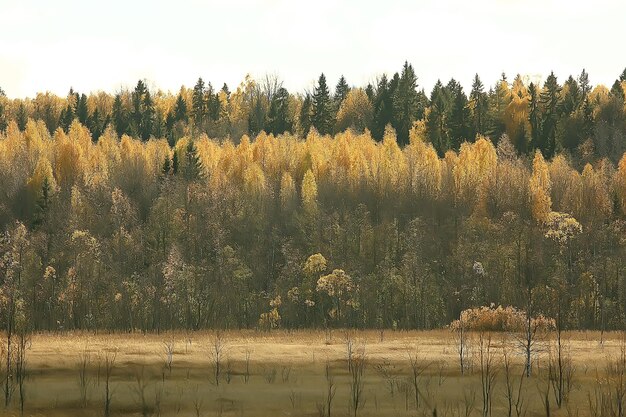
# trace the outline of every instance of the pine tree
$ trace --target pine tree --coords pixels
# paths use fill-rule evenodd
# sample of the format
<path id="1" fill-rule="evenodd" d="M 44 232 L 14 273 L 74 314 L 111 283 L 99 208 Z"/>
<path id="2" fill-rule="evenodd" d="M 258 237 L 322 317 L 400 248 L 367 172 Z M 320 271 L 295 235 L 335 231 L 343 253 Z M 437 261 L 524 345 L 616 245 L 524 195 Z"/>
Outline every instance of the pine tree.
<path id="1" fill-rule="evenodd" d="M 531 149 L 536 149 L 540 148 L 541 133 L 539 101 L 538 93 L 535 85 L 531 82 L 528 89 L 529 97 L 529 119 L 531 130 Z"/>
<path id="2" fill-rule="evenodd" d="M 549 159 L 553 156 L 556 149 L 556 137 L 557 123 L 559 118 L 560 94 L 561 88 L 558 84 L 556 77 L 552 71 L 544 84 L 544 88 L 540 96 L 540 102 L 543 110 L 542 127 L 541 149 L 545 157 Z"/>
<path id="3" fill-rule="evenodd" d="M 308 93 L 303 100 L 299 116 L 300 128 L 304 137 L 306 137 L 308 134 L 312 125 L 312 120 L 311 116 L 312 112 L 312 103 L 311 96 Z"/>
<path id="4" fill-rule="evenodd" d="M 129 133 L 128 117 L 122 101 L 121 94 L 116 94 L 115 97 L 112 111 L 113 121 L 117 135 L 121 137 L 124 133 L 125 134 Z"/>
<path id="5" fill-rule="evenodd" d="M 565 83 L 566 91 L 561 104 L 561 109 L 564 115 L 568 115 L 572 113 L 579 108 L 582 103 L 582 97 L 581 90 L 577 81 L 570 74 L 570 76 Z"/>
<path id="6" fill-rule="evenodd" d="M 486 134 L 487 99 L 487 95 L 484 91 L 484 86 L 477 73 L 472 84 L 472 90 L 470 94 L 470 100 L 472 112 L 474 136 L 478 134 L 482 135 Z"/>
<path id="7" fill-rule="evenodd" d="M 611 98 L 617 100 L 618 103 L 624 104 L 625 98 L 624 90 L 622 87 L 621 82 L 620 80 L 616 80 L 612 86 L 610 92 L 610 94 Z"/>
<path id="8" fill-rule="evenodd" d="M 312 124 L 322 136 L 332 132 L 332 127 L 334 123 L 332 113 L 332 105 L 325 75 L 322 73 L 318 79 L 318 83 L 314 91 L 312 98 L 312 105 L 313 109 L 312 118 Z"/>
<path id="9" fill-rule="evenodd" d="M 134 90 L 131 95 L 131 99 L 132 107 L 130 118 L 130 131 L 133 136 L 140 137 L 142 136 L 143 107 L 143 102 L 144 96 L 147 92 L 147 88 L 145 84 L 142 80 L 139 80 Z"/>
<path id="10" fill-rule="evenodd" d="M 626 81 L 626 68 L 625 68 L 622 73 L 621 73 L 619 77 L 619 81 L 623 82 Z"/>
<path id="11" fill-rule="evenodd" d="M 180 122 L 178 121 L 186 122 L 188 121 L 187 114 L 187 105 L 183 96 L 180 92 L 176 101 L 173 118 L 175 122 Z"/>
<path id="12" fill-rule="evenodd" d="M 342 75 L 339 80 L 337 84 L 335 89 L 335 93 L 333 99 L 335 108 L 335 112 L 338 110 L 341 104 L 345 99 L 347 95 L 350 90 L 350 88 L 346 81 L 345 77 Z"/>
<path id="13" fill-rule="evenodd" d="M 378 82 L 375 97 L 373 101 L 374 106 L 374 119 L 372 133 L 373 136 L 376 140 L 381 141 L 383 137 L 386 126 L 392 123 L 393 109 L 393 105 L 388 83 L 387 77 L 384 73 Z"/>
<path id="14" fill-rule="evenodd" d="M 78 100 L 76 104 L 76 116 L 81 124 L 86 126 L 89 116 L 87 102 L 87 96 L 83 93 Z"/>
<path id="15" fill-rule="evenodd" d="M 194 120 L 194 126 L 199 129 L 202 128 L 207 111 L 207 104 L 205 98 L 205 85 L 203 79 L 199 78 L 193 90 L 192 99 L 192 113 Z"/>
<path id="16" fill-rule="evenodd" d="M 157 116 L 153 100 L 152 100 L 150 92 L 146 90 L 143 99 L 142 107 L 141 132 L 141 138 L 145 140 L 149 139 L 153 135 L 155 126 L 157 121 Z"/>
<path id="17" fill-rule="evenodd" d="M 427 116 L 426 123 L 427 130 L 430 141 L 441 157 L 450 147 L 450 143 L 446 116 L 448 112 L 448 106 L 445 89 L 440 80 L 438 80 L 433 89 L 430 100 L 431 102 L 430 111 Z"/>
<path id="18" fill-rule="evenodd" d="M 580 85 L 581 95 L 581 101 L 585 101 L 584 100 L 588 95 L 591 91 L 591 85 L 590 85 L 588 76 L 587 72 L 583 69 L 578 79 L 579 87 Z"/>
<path id="19" fill-rule="evenodd" d="M 458 151 L 462 142 L 466 140 L 470 140 L 471 131 L 470 126 L 470 114 L 468 104 L 468 100 L 460 84 L 452 80 L 455 84 L 451 85 L 452 82 L 448 84 L 448 88 L 452 96 L 448 123 L 450 135 L 450 146 L 456 151 Z"/>
<path id="20" fill-rule="evenodd" d="M 203 168 L 202 163 L 198 154 L 197 149 L 193 140 L 189 139 L 186 149 L 185 156 L 185 163 L 184 176 L 187 181 L 194 181 L 203 178 Z"/>
<path id="21" fill-rule="evenodd" d="M 292 123 L 289 116 L 289 92 L 281 86 L 272 98 L 268 114 L 268 129 L 272 134 L 277 135 L 284 133 L 287 131 L 291 131 L 292 127 Z"/>
<path id="22" fill-rule="evenodd" d="M 417 78 L 412 66 L 406 60 L 399 81 L 397 90 L 393 96 L 394 126 L 396 130 L 398 143 L 402 145 L 408 144 L 409 131 L 412 127 L 414 122 L 417 118 L 418 107 L 419 103 L 417 89 Z"/>

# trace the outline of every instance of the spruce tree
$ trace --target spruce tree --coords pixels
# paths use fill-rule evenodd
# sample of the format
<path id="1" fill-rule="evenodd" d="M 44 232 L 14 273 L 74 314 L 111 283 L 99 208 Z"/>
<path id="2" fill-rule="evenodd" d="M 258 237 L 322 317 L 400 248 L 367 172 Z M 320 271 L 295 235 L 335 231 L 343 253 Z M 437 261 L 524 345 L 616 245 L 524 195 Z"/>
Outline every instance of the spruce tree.
<path id="1" fill-rule="evenodd" d="M 87 102 L 87 97 L 85 94 L 81 94 L 76 104 L 76 116 L 81 124 L 86 126 L 89 116 Z"/>
<path id="2" fill-rule="evenodd" d="M 449 83 L 448 85 L 448 89 L 451 94 L 449 116 L 448 124 L 449 128 L 450 146 L 456 151 L 458 151 L 462 142 L 470 139 L 471 132 L 470 125 L 470 115 L 467 97 L 463 90 L 462 86 L 453 80 L 455 84 Z"/>
<path id="3" fill-rule="evenodd" d="M 378 141 L 382 140 L 386 126 L 392 123 L 393 111 L 393 106 L 392 99 L 389 88 L 389 84 L 387 80 L 387 77 L 384 73 L 379 80 L 377 86 L 375 97 L 373 101 L 374 115 L 374 119 L 372 133 L 373 137 Z"/>
<path id="4" fill-rule="evenodd" d="M 335 106 L 335 112 L 338 110 L 341 104 L 345 99 L 347 95 L 350 90 L 350 88 L 346 81 L 345 77 L 342 75 L 339 80 L 337 85 L 336 85 L 334 97 L 333 98 Z"/>
<path id="5" fill-rule="evenodd" d="M 199 129 L 201 129 L 204 123 L 204 120 L 207 112 L 207 108 L 205 96 L 205 85 L 203 79 L 199 78 L 193 90 L 192 97 L 192 112 L 194 120 L 194 126 Z"/>
<path id="6" fill-rule="evenodd" d="M 312 102 L 310 94 L 306 94 L 305 98 L 303 100 L 299 115 L 300 127 L 303 136 L 306 137 L 308 134 L 312 125 Z"/>
<path id="7" fill-rule="evenodd" d="M 560 114 L 560 94 L 561 88 L 558 84 L 556 77 L 552 71 L 544 83 L 544 88 L 540 95 L 540 101 L 543 112 L 542 125 L 542 135 L 540 148 L 543 154 L 546 159 L 552 158 L 556 149 L 556 136 L 557 124 Z"/>
<path id="8" fill-rule="evenodd" d="M 332 113 L 332 105 L 325 75 L 322 73 L 318 79 L 318 83 L 314 91 L 312 98 L 312 105 L 313 109 L 312 118 L 312 124 L 322 136 L 324 135 L 332 133 L 333 120 Z"/>
<path id="9" fill-rule="evenodd" d="M 619 81 L 623 82 L 626 81 L 626 68 L 625 68 L 622 73 L 621 73 L 619 77 Z"/>
<path id="10" fill-rule="evenodd" d="M 113 122 L 117 135 L 121 137 L 124 133 L 125 134 L 129 133 L 128 118 L 126 110 L 124 108 L 121 96 L 121 94 L 116 94 L 114 100 L 112 112 Z"/>
<path id="11" fill-rule="evenodd" d="M 540 148 L 541 134 L 540 115 L 539 102 L 539 98 L 536 86 L 531 82 L 528 89 L 529 97 L 529 102 L 528 106 L 529 110 L 529 119 L 531 131 L 531 150 Z"/>
<path id="12" fill-rule="evenodd" d="M 470 95 L 470 99 L 472 111 L 473 125 L 473 136 L 477 134 L 486 134 L 487 99 L 487 95 L 484 91 L 484 86 L 477 73 L 473 81 Z M 472 136 L 472 141 L 476 138 Z"/>
<path id="13" fill-rule="evenodd" d="M 288 106 L 289 102 L 289 93 L 285 88 L 281 87 L 272 97 L 268 114 L 268 130 L 275 135 L 281 134 L 292 129 L 292 124 L 290 119 Z"/>
<path id="14" fill-rule="evenodd" d="M 443 156 L 450 147 L 449 133 L 446 118 L 448 104 L 445 89 L 440 80 L 438 80 L 431 93 L 430 102 L 431 102 L 430 111 L 426 119 L 426 125 L 429 136 L 429 139 L 440 156 Z"/>
<path id="15" fill-rule="evenodd" d="M 184 98 L 180 92 L 176 101 L 174 111 L 173 118 L 175 122 L 183 121 L 181 122 L 187 122 L 187 105 Z"/>
<path id="16" fill-rule="evenodd" d="M 397 89 L 393 95 L 394 126 L 396 130 L 398 143 L 402 145 L 408 144 L 409 131 L 417 117 L 419 102 L 417 88 L 417 78 L 412 66 L 406 60 L 399 80 Z"/>
<path id="17" fill-rule="evenodd" d="M 187 181 L 194 181 L 203 178 L 203 169 L 201 161 L 194 142 L 191 138 L 189 140 L 186 148 L 185 157 L 184 176 Z"/>
<path id="18" fill-rule="evenodd" d="M 141 133 L 141 137 L 144 141 L 149 139 L 153 135 L 155 126 L 157 122 L 157 116 L 155 108 L 154 101 L 152 100 L 150 92 L 146 91 L 143 98 L 142 103 L 142 110 L 141 127 L 140 129 Z"/>

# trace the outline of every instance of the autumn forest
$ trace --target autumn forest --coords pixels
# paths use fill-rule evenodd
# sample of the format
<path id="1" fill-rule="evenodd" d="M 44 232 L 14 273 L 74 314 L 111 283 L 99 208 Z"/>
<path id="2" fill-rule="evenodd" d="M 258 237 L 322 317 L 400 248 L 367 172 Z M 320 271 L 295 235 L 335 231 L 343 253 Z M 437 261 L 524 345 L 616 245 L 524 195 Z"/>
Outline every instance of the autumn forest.
<path id="1" fill-rule="evenodd" d="M 233 91 L 200 80 L 172 95 L 139 81 L 134 89 L 113 94 L 69 92 L 66 98 L 43 92 L 32 99 L 9 99 L 0 91 L 0 325 L 6 330 L 117 330 L 329 328 L 428 329 L 447 326 L 469 307 L 511 306 L 535 316 L 555 317 L 564 329 L 623 329 L 626 323 L 626 69 L 610 87 L 590 85 L 586 71 L 561 81 L 553 73 L 538 85 L 521 76 L 500 78 L 487 88 L 477 74 L 468 95 L 457 81 L 437 82 L 429 94 L 420 88 L 415 69 L 406 62 L 400 72 L 362 87 L 353 87 L 342 77 L 333 90 L 322 73 L 311 92 L 289 93 L 277 77 L 247 78 Z"/>

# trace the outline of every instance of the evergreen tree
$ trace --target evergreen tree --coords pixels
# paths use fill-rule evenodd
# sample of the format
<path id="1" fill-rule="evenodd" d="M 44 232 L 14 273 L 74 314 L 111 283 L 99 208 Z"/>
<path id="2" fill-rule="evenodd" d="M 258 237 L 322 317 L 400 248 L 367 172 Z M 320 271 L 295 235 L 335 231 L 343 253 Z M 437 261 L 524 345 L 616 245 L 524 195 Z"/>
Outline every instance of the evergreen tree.
<path id="1" fill-rule="evenodd" d="M 621 73 L 619 77 L 619 81 L 623 82 L 626 81 L 626 68 L 625 68 L 622 73 Z"/>
<path id="2" fill-rule="evenodd" d="M 418 107 L 419 103 L 417 89 L 417 78 L 412 66 L 406 60 L 399 80 L 398 87 L 393 97 L 393 110 L 398 143 L 402 145 L 408 144 L 409 131 L 412 127 L 415 120 L 417 120 Z"/>
<path id="3" fill-rule="evenodd" d="M 590 85 L 588 76 L 587 72 L 583 69 L 578 79 L 578 81 L 581 93 L 581 101 L 585 101 L 584 100 L 591 91 L 591 85 Z"/>
<path id="4" fill-rule="evenodd" d="M 474 141 L 476 133 L 482 135 L 486 134 L 487 104 L 487 95 L 484 91 L 484 86 L 477 73 L 472 84 L 472 89 L 470 95 L 470 100 L 472 112 L 473 126 L 473 134 L 471 140 Z"/>
<path id="5" fill-rule="evenodd" d="M 74 109 L 70 101 L 68 99 L 68 103 L 67 105 L 62 111 L 60 117 L 60 125 L 66 133 L 68 132 L 69 128 L 75 117 Z"/>
<path id="6" fill-rule="evenodd" d="M 176 122 L 182 121 L 183 122 L 187 122 L 187 105 L 182 93 L 179 93 L 176 102 L 174 110 L 173 119 Z"/>
<path id="7" fill-rule="evenodd" d="M 372 132 L 373 137 L 378 141 L 382 140 L 386 126 L 392 123 L 393 111 L 393 105 L 388 83 L 387 77 L 384 73 L 378 82 L 375 96 L 373 101 L 374 117 Z"/>
<path id="8" fill-rule="evenodd" d="M 23 100 L 20 100 L 17 110 L 15 120 L 20 130 L 25 130 L 27 122 L 28 122 L 28 112 Z"/>
<path id="9" fill-rule="evenodd" d="M 562 100 L 561 105 L 561 109 L 564 115 L 568 115 L 574 112 L 581 106 L 582 102 L 582 95 L 581 90 L 577 81 L 570 75 L 564 85 L 565 87 L 565 93 Z"/>
<path id="10" fill-rule="evenodd" d="M 192 113 L 194 120 L 194 126 L 199 129 L 203 128 L 205 118 L 207 111 L 207 105 L 205 95 L 206 94 L 204 81 L 200 77 L 194 87 L 192 95 Z"/>
<path id="11" fill-rule="evenodd" d="M 121 94 L 116 94 L 113 105 L 112 113 L 113 121 L 116 132 L 118 136 L 129 133 L 129 124 L 126 110 L 124 108 L 122 100 Z"/>
<path id="12" fill-rule="evenodd" d="M 142 139 L 147 140 L 153 135 L 155 126 L 157 121 L 157 116 L 154 103 L 148 90 L 147 89 L 143 97 L 142 112 L 141 126 L 140 130 Z"/>
<path id="13" fill-rule="evenodd" d="M 87 97 L 85 94 L 81 94 L 76 104 L 76 116 L 81 124 L 86 126 L 89 116 L 88 108 L 87 103 Z"/>
<path id="14" fill-rule="evenodd" d="M 178 174 L 179 170 L 179 160 L 178 151 L 176 150 L 175 149 L 173 154 L 172 161 L 172 174 L 174 175 Z"/>
<path id="15" fill-rule="evenodd" d="M 143 102 L 144 96 L 147 91 L 147 87 L 142 80 L 139 80 L 134 90 L 131 95 L 131 100 L 132 108 L 130 116 L 130 131 L 133 136 L 142 137 L 143 106 Z"/>
<path id="16" fill-rule="evenodd" d="M 306 94 L 301 107 L 299 116 L 300 126 L 301 131 L 302 129 L 302 134 L 305 138 L 308 134 L 312 125 L 312 120 L 311 116 L 312 110 L 312 102 L 310 94 Z"/>
<path id="17" fill-rule="evenodd" d="M 335 88 L 335 94 L 333 97 L 333 118 L 336 122 L 337 118 L 337 113 L 341 104 L 345 100 L 347 95 L 350 90 L 350 87 L 346 81 L 345 77 L 342 75 L 337 84 Z"/>
<path id="18" fill-rule="evenodd" d="M 558 119 L 559 119 L 560 95 L 561 88 L 558 84 L 556 77 L 552 71 L 544 84 L 544 88 L 540 96 L 540 100 L 543 112 L 542 125 L 542 135 L 540 148 L 545 158 L 548 159 L 552 158 L 556 149 L 556 135 Z"/>
<path id="19" fill-rule="evenodd" d="M 447 100 L 445 88 L 439 79 L 432 90 L 430 99 L 431 103 L 430 109 L 426 121 L 426 125 L 429 139 L 440 156 L 443 156 L 450 147 L 450 143 L 446 117 L 448 112 L 447 105 Z"/>
<path id="20" fill-rule="evenodd" d="M 197 149 L 193 140 L 189 139 L 186 149 L 185 156 L 184 176 L 187 181 L 194 181 L 203 178 L 203 168 L 202 163 L 198 154 Z"/>
<path id="21" fill-rule="evenodd" d="M 224 83 L 221 89 L 226 95 L 229 99 L 231 94 L 229 89 L 226 83 Z"/>
<path id="22" fill-rule="evenodd" d="M 624 89 L 622 87 L 620 80 L 616 80 L 612 86 L 610 92 L 610 94 L 611 98 L 615 99 L 619 103 L 624 103 L 625 99 Z"/>
<path id="23" fill-rule="evenodd" d="M 313 109 L 312 118 L 312 124 L 321 135 L 331 134 L 333 124 L 332 105 L 325 75 L 322 73 L 318 79 L 318 83 L 314 91 L 312 98 L 312 105 Z"/>
<path id="24" fill-rule="evenodd" d="M 541 129 L 540 120 L 539 98 L 536 86 L 531 82 L 528 89 L 529 97 L 529 119 L 531 130 L 531 150 L 540 148 Z"/>
<path id="25" fill-rule="evenodd" d="M 272 98 L 268 114 L 268 129 L 272 134 L 277 135 L 284 133 L 287 131 L 291 131 L 292 127 L 292 123 L 289 116 L 289 92 L 281 86 Z"/>
<path id="26" fill-rule="evenodd" d="M 375 99 L 375 93 L 374 88 L 371 83 L 368 83 L 368 84 L 365 90 L 366 94 L 367 95 L 369 100 L 373 103 Z"/>
<path id="27" fill-rule="evenodd" d="M 5 92 L 2 88 L 1 86 L 0 89 L 0 97 L 6 97 L 6 93 Z"/>
<path id="28" fill-rule="evenodd" d="M 462 86 L 453 79 L 448 85 L 448 89 L 452 96 L 450 105 L 448 125 L 449 129 L 450 145 L 454 150 L 458 151 L 462 142 L 470 139 L 471 132 L 470 125 L 471 118 L 469 110 L 467 97 L 463 90 Z"/>

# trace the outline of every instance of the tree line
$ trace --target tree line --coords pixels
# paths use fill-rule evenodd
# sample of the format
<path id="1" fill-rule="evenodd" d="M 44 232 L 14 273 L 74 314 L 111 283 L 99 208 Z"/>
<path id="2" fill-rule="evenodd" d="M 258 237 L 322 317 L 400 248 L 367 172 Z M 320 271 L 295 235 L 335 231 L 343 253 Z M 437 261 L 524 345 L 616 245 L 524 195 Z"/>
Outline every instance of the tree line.
<path id="1" fill-rule="evenodd" d="M 181 137 L 172 147 L 166 139 L 120 136 L 111 123 L 97 139 L 76 117 L 68 127 L 50 132 L 45 121 L 28 119 L 23 129 L 12 120 L 0 136 L 0 321 L 3 328 L 15 328 L 18 319 L 34 330 L 82 329 L 259 328 L 289 327 L 430 328 L 446 325 L 467 308 L 492 305 L 514 306 L 531 314 L 557 318 L 564 328 L 615 329 L 626 325 L 626 155 L 616 164 L 607 156 L 584 163 L 564 152 L 547 159 L 540 151 L 521 156 L 508 133 L 494 140 L 481 135 L 440 156 L 425 121 L 413 121 L 405 147 L 390 123 L 379 142 L 368 130 L 322 135 L 312 127 L 305 140 L 296 135 L 260 133 L 251 140 L 245 133 L 239 141 L 210 139 L 204 132 Z"/>
<path id="2" fill-rule="evenodd" d="M 261 132 L 276 135 L 288 132 L 305 138 L 313 127 L 321 135 L 340 133 L 350 128 L 358 134 L 368 130 L 376 141 L 382 140 L 388 124 L 395 129 L 399 146 L 409 144 L 409 132 L 415 122 L 423 123 L 425 136 L 441 157 L 449 150 L 459 151 L 461 144 L 482 135 L 497 139 L 506 132 L 518 154 L 533 154 L 538 148 L 547 159 L 564 152 L 580 165 L 606 156 L 616 164 L 626 149 L 626 121 L 625 104 L 626 68 L 609 88 L 602 85 L 592 86 L 585 70 L 575 77 L 570 75 L 561 85 L 553 72 L 541 83 L 518 75 L 510 82 L 505 74 L 488 89 L 476 73 L 468 94 L 457 80 L 437 81 L 429 95 L 419 87 L 417 75 L 412 65 L 406 61 L 401 71 L 389 76 L 385 74 L 365 87 L 352 87 L 342 75 L 333 91 L 324 74 L 320 75 L 313 90 L 294 94 L 289 92 L 275 75 L 256 80 L 248 76 L 232 93 L 226 83 L 219 89 L 199 78 L 193 88 L 182 87 L 177 95 L 152 89 L 141 79 L 133 89 L 110 94 L 103 92 L 84 94 L 70 89 L 67 98 L 41 92 L 33 99 L 7 99 L 0 88 L 0 130 L 5 130 L 11 120 L 23 131 L 28 119 L 43 120 L 50 133 L 60 127 L 67 133 L 74 119 L 88 127 L 94 140 L 98 140 L 108 126 L 112 126 L 120 137 L 125 134 L 145 141 L 151 138 L 166 138 L 172 147 L 181 137 L 205 134 L 213 138 L 230 138 L 237 144 L 243 135 L 254 136 Z"/>

